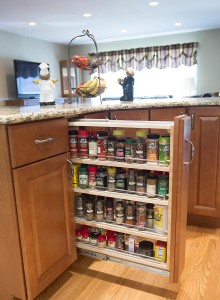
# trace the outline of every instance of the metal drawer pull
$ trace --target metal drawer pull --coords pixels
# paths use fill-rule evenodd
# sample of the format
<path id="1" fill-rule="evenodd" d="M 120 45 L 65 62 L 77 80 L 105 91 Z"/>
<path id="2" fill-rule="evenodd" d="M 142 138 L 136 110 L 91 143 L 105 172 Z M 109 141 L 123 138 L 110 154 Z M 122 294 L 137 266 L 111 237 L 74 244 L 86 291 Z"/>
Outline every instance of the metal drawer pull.
<path id="1" fill-rule="evenodd" d="M 71 176 L 69 179 L 69 181 L 72 181 L 74 175 L 74 171 L 73 164 L 71 160 L 67 159 L 67 163 L 68 162 L 70 166 Z"/>
<path id="2" fill-rule="evenodd" d="M 195 154 L 195 148 L 192 142 L 188 139 L 186 139 L 185 142 L 189 143 L 191 146 L 191 160 L 188 162 L 183 162 L 184 165 L 189 165 L 194 160 Z"/>
<path id="3" fill-rule="evenodd" d="M 44 140 L 35 140 L 35 144 L 48 143 L 54 142 L 52 141 L 56 138 L 52 137 L 50 137 Z"/>

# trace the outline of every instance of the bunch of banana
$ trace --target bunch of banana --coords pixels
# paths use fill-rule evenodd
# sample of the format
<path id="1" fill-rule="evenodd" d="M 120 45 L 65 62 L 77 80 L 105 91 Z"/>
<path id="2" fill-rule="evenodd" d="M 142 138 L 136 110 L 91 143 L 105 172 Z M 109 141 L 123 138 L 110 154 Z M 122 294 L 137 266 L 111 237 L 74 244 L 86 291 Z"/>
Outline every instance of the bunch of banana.
<path id="1" fill-rule="evenodd" d="M 106 87 L 106 83 L 104 79 L 99 77 L 93 77 L 95 78 L 91 79 L 88 81 L 77 86 L 76 91 L 77 94 L 83 97 L 95 97 L 98 95 L 99 95 L 105 91 Z"/>

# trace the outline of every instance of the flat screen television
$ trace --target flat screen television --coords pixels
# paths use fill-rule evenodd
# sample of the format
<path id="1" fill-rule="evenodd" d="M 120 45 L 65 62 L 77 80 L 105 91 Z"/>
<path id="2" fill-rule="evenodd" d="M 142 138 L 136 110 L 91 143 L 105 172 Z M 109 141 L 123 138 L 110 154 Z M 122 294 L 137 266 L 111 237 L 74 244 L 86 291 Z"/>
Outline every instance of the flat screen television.
<path id="1" fill-rule="evenodd" d="M 40 96 L 39 84 L 35 84 L 32 82 L 36 79 L 39 79 L 39 75 L 40 69 L 39 67 L 40 63 L 20 60 L 14 60 L 14 66 L 15 80 L 17 97 L 20 98 L 32 98 L 30 99 L 39 98 Z"/>

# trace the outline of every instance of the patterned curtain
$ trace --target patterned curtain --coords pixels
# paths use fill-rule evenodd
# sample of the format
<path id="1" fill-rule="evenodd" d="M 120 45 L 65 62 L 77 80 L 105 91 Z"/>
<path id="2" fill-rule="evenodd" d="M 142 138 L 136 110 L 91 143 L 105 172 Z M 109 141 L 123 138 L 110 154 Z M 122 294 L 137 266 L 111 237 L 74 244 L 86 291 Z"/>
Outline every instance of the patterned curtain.
<path id="1" fill-rule="evenodd" d="M 186 43 L 182 44 L 178 44 L 165 46 L 160 46 L 140 48 L 125 50 L 114 51 L 106 52 L 101 52 L 98 54 L 99 58 L 104 62 L 100 67 L 100 73 L 104 73 L 110 71 L 115 72 L 121 69 L 125 70 L 126 68 L 131 67 L 136 70 L 141 70 L 145 68 L 150 69 L 154 67 L 161 69 L 168 67 L 176 68 L 183 64 L 183 65 L 187 66 L 191 66 L 197 63 L 197 53 L 198 43 Z M 91 53 L 90 56 L 94 56 L 97 54 Z"/>

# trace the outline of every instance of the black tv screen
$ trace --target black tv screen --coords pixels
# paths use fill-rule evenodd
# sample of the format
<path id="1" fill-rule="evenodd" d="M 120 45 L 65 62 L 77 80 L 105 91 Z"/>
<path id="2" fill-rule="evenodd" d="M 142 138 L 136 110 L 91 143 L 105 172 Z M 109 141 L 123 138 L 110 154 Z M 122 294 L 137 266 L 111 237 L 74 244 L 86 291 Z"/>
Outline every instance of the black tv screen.
<path id="1" fill-rule="evenodd" d="M 25 61 L 19 60 L 14 60 L 14 67 L 15 77 L 16 89 L 17 97 L 20 98 L 39 98 L 40 96 L 39 85 L 37 84 L 32 83 L 35 79 L 39 79 L 39 74 L 40 70 L 39 67 L 40 63 L 36 62 Z"/>

